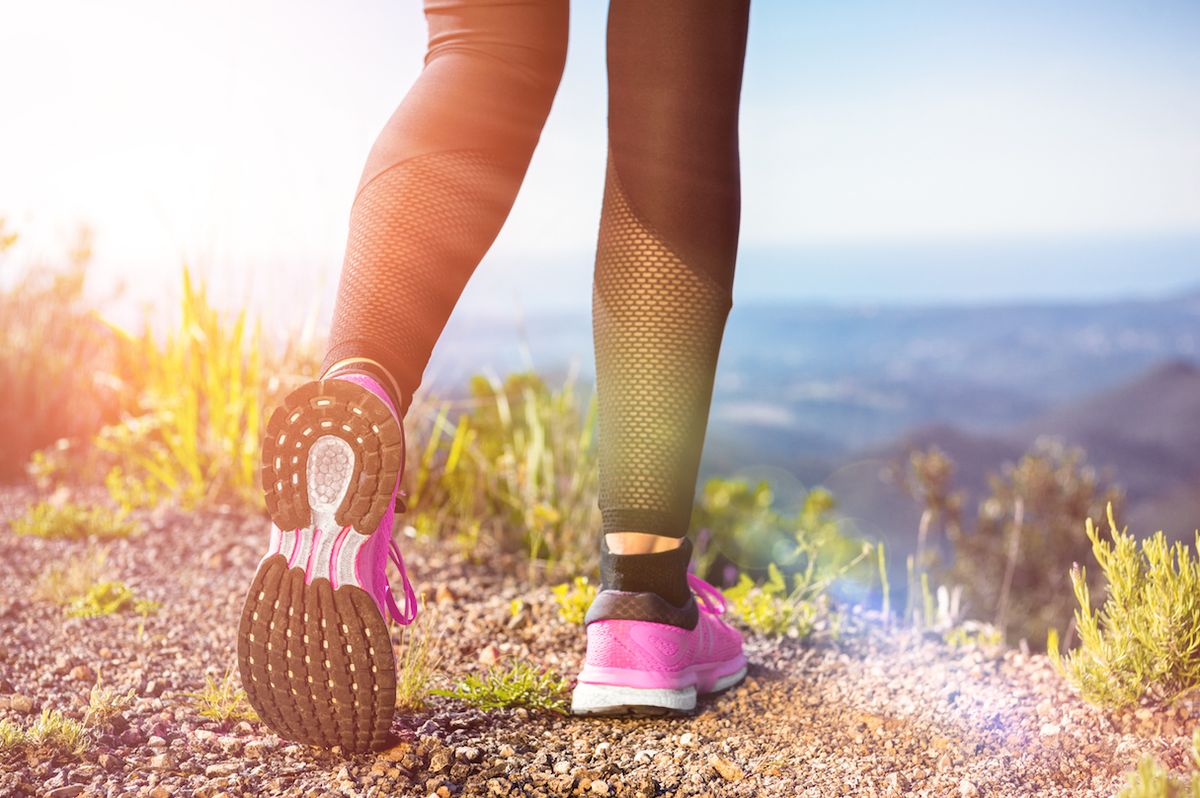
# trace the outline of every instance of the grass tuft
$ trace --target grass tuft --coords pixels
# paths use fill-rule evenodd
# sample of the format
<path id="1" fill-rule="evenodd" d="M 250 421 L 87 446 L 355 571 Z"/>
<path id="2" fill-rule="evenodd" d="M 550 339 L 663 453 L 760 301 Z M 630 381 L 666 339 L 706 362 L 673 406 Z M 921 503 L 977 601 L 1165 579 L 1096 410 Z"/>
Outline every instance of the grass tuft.
<path id="1" fill-rule="evenodd" d="M 433 650 L 432 630 L 438 625 L 426 606 L 422 594 L 422 610 L 415 621 L 400 630 L 400 644 L 403 649 L 398 665 L 396 692 L 396 704 L 398 708 L 410 711 L 424 709 L 430 692 L 430 683 L 441 661 L 441 656 Z"/>
<path id="2" fill-rule="evenodd" d="M 233 671 L 229 670 L 219 679 L 210 675 L 206 676 L 206 684 L 199 692 L 186 694 L 192 701 L 193 707 L 201 717 L 224 723 L 246 720 L 255 722 L 259 718 L 249 704 L 245 691 L 241 688 Z"/>
<path id="3" fill-rule="evenodd" d="M 485 711 L 518 707 L 567 714 L 569 681 L 552 670 L 538 668 L 525 661 L 519 661 L 505 669 L 493 669 L 481 676 L 474 674 L 468 675 L 451 690 L 434 690 L 431 694 L 453 698 Z"/>
<path id="4" fill-rule="evenodd" d="M 114 580 L 95 583 L 83 594 L 75 598 L 65 609 L 65 613 L 68 617 L 81 618 L 95 618 L 114 614 L 132 606 L 135 599 L 133 590 L 123 582 Z"/>
<path id="5" fill-rule="evenodd" d="M 78 756 L 87 751 L 90 745 L 90 740 L 85 725 L 67 717 L 57 710 L 44 709 L 28 728 L 24 729 L 9 720 L 0 721 L 0 752 L 9 752 L 21 750 L 52 751 Z"/>
<path id="6" fill-rule="evenodd" d="M 552 588 L 553 597 L 558 606 L 558 611 L 560 618 L 568 623 L 576 625 L 584 625 L 586 614 L 597 594 L 597 587 L 585 576 L 577 576 L 572 582 L 560 584 Z"/>
<path id="7" fill-rule="evenodd" d="M 1058 653 L 1056 636 L 1050 636 L 1049 654 L 1056 667 L 1087 702 L 1114 708 L 1133 706 L 1144 699 L 1169 703 L 1200 685 L 1200 562 L 1189 547 L 1179 542 L 1169 545 L 1161 531 L 1140 543 L 1125 530 L 1117 528 L 1111 506 L 1108 510 L 1109 540 L 1103 539 L 1090 518 L 1085 527 L 1107 588 L 1106 598 L 1101 608 L 1093 609 L 1086 574 L 1082 567 L 1072 568 L 1071 577 L 1079 607 L 1075 614 L 1080 645 L 1063 656 Z M 1200 550 L 1200 531 L 1195 540 Z"/>
<path id="8" fill-rule="evenodd" d="M 102 674 L 98 674 L 96 684 L 90 689 L 88 705 L 84 715 L 84 725 L 91 727 L 105 727 L 115 718 L 127 709 L 135 699 L 135 693 L 132 689 L 123 693 L 103 684 Z"/>
<path id="9" fill-rule="evenodd" d="M 73 502 L 62 502 L 42 501 L 30 506 L 24 515 L 13 520 L 10 525 L 15 534 L 49 539 L 82 540 L 90 537 L 103 540 L 129 537 L 139 531 L 139 526 L 122 512 L 117 512 L 101 505 L 86 505 Z"/>

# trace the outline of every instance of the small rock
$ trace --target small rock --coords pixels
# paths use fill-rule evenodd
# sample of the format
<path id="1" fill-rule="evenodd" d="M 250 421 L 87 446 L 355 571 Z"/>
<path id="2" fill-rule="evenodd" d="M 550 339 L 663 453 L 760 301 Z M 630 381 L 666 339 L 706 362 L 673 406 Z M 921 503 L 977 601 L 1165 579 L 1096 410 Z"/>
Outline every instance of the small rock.
<path id="1" fill-rule="evenodd" d="M 164 738 L 160 736 L 151 736 L 147 742 L 147 746 L 151 748 L 166 748 L 168 744 Z"/>
<path id="2" fill-rule="evenodd" d="M 222 763 L 217 763 L 210 765 L 205 768 L 205 776 L 209 778 L 214 778 L 230 776 L 236 773 L 240 770 L 240 764 L 236 762 L 226 762 Z"/>
<path id="3" fill-rule="evenodd" d="M 154 788 L 149 794 L 149 798 L 172 798 L 170 790 L 160 785 Z"/>
<path id="4" fill-rule="evenodd" d="M 199 743 L 206 745 L 212 743 L 217 738 L 217 734 L 211 730 L 203 729 L 196 729 L 192 735 L 194 740 Z"/>
<path id="5" fill-rule="evenodd" d="M 502 757 L 507 758 L 515 756 L 516 753 L 514 748 L 508 744 L 503 744 L 499 749 L 499 755 Z"/>
<path id="6" fill-rule="evenodd" d="M 100 766 L 105 770 L 111 772 L 118 770 L 120 767 L 120 762 L 114 755 L 107 753 L 103 753 L 98 756 L 97 761 Z"/>
<path id="7" fill-rule="evenodd" d="M 142 733 L 134 729 L 130 729 L 120 735 L 120 740 L 125 746 L 134 747 L 142 745 L 146 739 Z"/>
<path id="8" fill-rule="evenodd" d="M 456 598 L 454 592 L 450 589 L 448 585 L 440 584 L 437 588 L 435 594 L 435 601 L 438 603 L 446 603 L 453 602 Z"/>
<path id="9" fill-rule="evenodd" d="M 591 792 L 603 796 L 610 794 L 610 786 L 603 780 L 598 779 L 591 782 Z"/>
<path id="10" fill-rule="evenodd" d="M 552 767 L 555 774 L 564 775 L 570 772 L 571 766 L 570 762 L 566 760 L 558 760 Z"/>
<path id="11" fill-rule="evenodd" d="M 734 763 L 714 754 L 709 759 L 710 766 L 723 778 L 727 781 L 739 781 L 744 778 L 744 773 L 742 769 Z"/>
<path id="12" fill-rule="evenodd" d="M 500 650 L 495 644 L 489 643 L 480 650 L 478 658 L 481 665 L 489 667 L 496 664 L 500 660 L 501 654 Z"/>
<path id="13" fill-rule="evenodd" d="M 14 692 L 15 688 L 11 682 L 4 678 L 0 678 L 0 694 L 10 694 Z"/>
<path id="14" fill-rule="evenodd" d="M 106 647 L 102 647 L 98 652 L 98 657 L 103 660 L 107 660 L 112 659 L 113 655 L 112 650 Z"/>
<path id="15" fill-rule="evenodd" d="M 29 714 L 33 712 L 34 708 L 34 702 L 30 697 L 20 694 L 13 694 L 9 700 L 9 706 L 11 710 L 23 714 Z"/>
<path id="16" fill-rule="evenodd" d="M 157 680 L 151 680 L 145 683 L 145 686 L 142 691 L 145 696 L 150 697 L 160 697 L 164 689 L 162 683 Z"/>
<path id="17" fill-rule="evenodd" d="M 74 798 L 84 791 L 83 785 L 67 785 L 50 790 L 46 795 L 49 798 Z"/>
<path id="18" fill-rule="evenodd" d="M 244 747 L 243 752 L 246 757 L 250 759 L 258 759 L 263 757 L 268 750 L 268 744 L 262 740 L 250 740 Z"/>
<path id="19" fill-rule="evenodd" d="M 149 761 L 149 767 L 153 770 L 171 770 L 176 766 L 173 758 L 170 753 L 163 753 L 151 757 Z"/>
<path id="20" fill-rule="evenodd" d="M 959 793 L 964 798 L 974 798 L 980 794 L 976 786 L 968 779 L 964 777 L 959 786 Z"/>
<path id="21" fill-rule="evenodd" d="M 696 744 L 695 735 L 689 731 L 684 733 L 679 736 L 679 745 L 686 748 L 694 747 Z"/>
<path id="22" fill-rule="evenodd" d="M 1040 726 L 1040 735 L 1043 737 L 1048 737 L 1058 735 L 1060 731 L 1060 727 L 1057 724 L 1047 723 Z"/>
<path id="23" fill-rule="evenodd" d="M 231 736 L 222 736 L 217 738 L 217 743 L 223 752 L 228 753 L 233 753 L 240 750 L 242 746 L 242 742 L 239 738 Z"/>
<path id="24" fill-rule="evenodd" d="M 69 677 L 74 680 L 84 682 L 94 682 L 96 677 L 94 671 L 89 667 L 85 665 L 79 665 L 70 670 Z"/>
<path id="25" fill-rule="evenodd" d="M 461 746 L 455 749 L 455 758 L 459 761 L 464 761 L 474 763 L 479 761 L 482 755 L 482 751 L 478 748 L 473 746 Z"/>
<path id="26" fill-rule="evenodd" d="M 429 767 L 430 771 L 435 773 L 440 772 L 446 769 L 450 766 L 452 755 L 449 749 L 443 748 L 439 748 L 431 753 L 429 761 Z"/>

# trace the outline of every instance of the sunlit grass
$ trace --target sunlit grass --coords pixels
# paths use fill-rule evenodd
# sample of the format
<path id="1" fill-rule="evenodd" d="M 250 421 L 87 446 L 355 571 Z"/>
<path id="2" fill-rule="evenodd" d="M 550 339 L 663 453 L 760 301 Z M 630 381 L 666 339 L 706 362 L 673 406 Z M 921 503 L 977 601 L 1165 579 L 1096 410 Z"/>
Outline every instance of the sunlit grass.
<path id="1" fill-rule="evenodd" d="M 495 668 L 482 675 L 470 674 L 450 690 L 434 690 L 433 694 L 453 698 L 485 711 L 518 707 L 567 714 L 569 681 L 550 669 L 540 669 L 527 662 L 519 661 L 506 668 Z"/>
<path id="2" fill-rule="evenodd" d="M 100 505 L 87 505 L 69 501 L 60 502 L 42 501 L 30 506 L 24 514 L 10 521 L 14 534 L 52 539 L 80 540 L 90 538 L 102 540 L 128 537 L 139 532 L 139 525 L 125 514 Z"/>
<path id="3" fill-rule="evenodd" d="M 246 694 L 239 684 L 236 674 L 230 669 L 219 679 L 208 674 L 203 689 L 186 695 L 192 702 L 193 709 L 202 717 L 222 723 L 241 721 L 257 721 L 258 717 L 250 705 Z"/>
<path id="4" fill-rule="evenodd" d="M 57 710 L 45 709 L 26 729 L 7 719 L 0 722 L 0 753 L 28 749 L 44 752 L 58 752 L 74 756 L 78 756 L 86 752 L 90 746 L 90 739 L 85 725 L 67 717 Z"/>

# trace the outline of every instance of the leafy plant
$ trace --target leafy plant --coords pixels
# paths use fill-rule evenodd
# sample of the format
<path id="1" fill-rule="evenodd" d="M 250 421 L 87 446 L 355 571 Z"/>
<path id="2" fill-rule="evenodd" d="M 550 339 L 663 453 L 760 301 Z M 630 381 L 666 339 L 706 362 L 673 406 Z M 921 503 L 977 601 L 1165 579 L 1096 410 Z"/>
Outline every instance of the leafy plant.
<path id="1" fill-rule="evenodd" d="M 23 729 L 15 723 L 5 720 L 0 720 L 0 752 L 7 752 L 29 749 L 42 751 L 53 750 L 75 756 L 83 754 L 91 745 L 85 725 L 67 717 L 57 710 L 44 709 L 28 728 Z"/>
<path id="2" fill-rule="evenodd" d="M 799 574 L 795 579 L 795 585 L 790 592 L 782 573 L 775 565 L 770 564 L 768 580 L 758 585 L 747 574 L 741 574 L 736 585 L 723 591 L 730 607 L 731 615 L 754 631 L 766 635 L 785 635 L 796 638 L 807 637 L 811 632 L 819 610 L 816 603 L 805 598 L 805 593 Z"/>
<path id="3" fill-rule="evenodd" d="M 568 705 L 567 693 L 570 682 L 550 669 L 539 669 L 527 662 L 518 661 L 506 669 L 492 669 L 482 676 L 470 674 L 451 690 L 434 690 L 432 694 L 453 698 L 486 711 L 507 708 L 520 707 L 566 714 Z"/>
<path id="4" fill-rule="evenodd" d="M 1200 798 L 1200 775 L 1197 771 L 1200 767 L 1200 728 L 1193 733 L 1192 754 L 1193 772 L 1187 777 L 1183 778 L 1173 775 L 1152 757 L 1147 755 L 1141 759 L 1136 770 L 1127 775 L 1128 784 L 1118 793 L 1117 798 Z"/>
<path id="5" fill-rule="evenodd" d="M 193 707 L 200 716 L 222 723 L 245 720 L 257 721 L 258 717 L 250 705 L 246 693 L 240 686 L 232 670 L 228 670 L 220 680 L 207 674 L 204 688 L 194 693 L 188 693 L 187 697 L 191 699 Z"/>
<path id="6" fill-rule="evenodd" d="M 577 576 L 572 582 L 564 583 L 552 587 L 552 594 L 557 605 L 560 618 L 570 624 L 583 625 L 588 610 L 596 596 L 597 588 L 586 576 Z"/>
<path id="7" fill-rule="evenodd" d="M 83 540 L 90 537 L 103 540 L 128 537 L 139 532 L 141 527 L 124 513 L 116 512 L 107 507 L 99 505 L 85 505 L 70 501 L 42 501 L 30 506 L 24 515 L 11 521 L 11 528 L 15 534 L 51 539 Z"/>
<path id="8" fill-rule="evenodd" d="M 123 582 L 114 580 L 97 582 L 89 588 L 87 592 L 75 598 L 65 609 L 65 613 L 68 617 L 83 618 L 92 618 L 110 615 L 131 607 L 135 599 L 133 590 Z"/>
<path id="9" fill-rule="evenodd" d="M 1053 663 L 1086 701 L 1113 707 L 1131 706 L 1144 699 L 1169 702 L 1200 685 L 1200 562 L 1190 548 L 1181 542 L 1170 545 L 1161 531 L 1139 543 L 1127 530 L 1117 528 L 1111 505 L 1107 514 L 1110 540 L 1104 540 L 1089 517 L 1085 528 L 1106 586 L 1106 598 L 1101 608 L 1093 609 L 1085 568 L 1074 566 L 1069 574 L 1079 606 L 1075 614 L 1079 646 L 1061 657 L 1058 652 L 1057 635 L 1049 635 L 1048 647 Z M 1194 541 L 1200 551 L 1200 531 Z"/>

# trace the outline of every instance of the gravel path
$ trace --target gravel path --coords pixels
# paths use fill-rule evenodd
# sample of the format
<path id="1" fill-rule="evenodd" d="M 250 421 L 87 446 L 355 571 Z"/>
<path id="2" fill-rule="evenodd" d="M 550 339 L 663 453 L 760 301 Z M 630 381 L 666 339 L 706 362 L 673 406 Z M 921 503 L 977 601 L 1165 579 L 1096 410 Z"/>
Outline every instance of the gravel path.
<path id="1" fill-rule="evenodd" d="M 826 634 L 809 641 L 750 639 L 751 675 L 745 684 L 717 700 L 703 701 L 696 717 L 679 720 L 579 720 L 521 710 L 484 713 L 438 697 L 424 711 L 395 717 L 396 747 L 379 755 L 353 758 L 288 744 L 257 723 L 219 724 L 198 716 L 187 694 L 235 666 L 235 627 L 243 596 L 265 541 L 264 519 L 166 512 L 148 518 L 145 536 L 109 545 L 108 571 L 163 607 L 138 636 L 139 617 L 125 614 L 93 619 L 66 619 L 59 608 L 31 597 L 31 588 L 46 564 L 86 551 L 87 544 L 17 538 L 3 524 L 34 497 L 18 489 L 4 489 L 0 498 L 0 717 L 26 724 L 45 706 L 80 718 L 98 671 L 105 686 L 137 691 L 135 703 L 81 756 L 0 755 L 0 796 L 281 796 L 488 795 L 1113 796 L 1141 753 L 1150 752 L 1175 769 L 1185 764 L 1196 705 L 1111 717 L 1083 705 L 1064 688 L 1044 657 L 951 648 L 908 631 L 886 630 L 877 617 L 850 611 L 836 641 Z M 559 620 L 546 589 L 517 580 L 518 563 L 470 564 L 423 546 L 409 546 L 410 568 L 436 614 L 442 686 L 458 674 L 481 669 L 480 659 L 525 657 L 571 676 L 583 658 L 583 630 Z M 509 607 L 516 596 L 527 604 L 515 621 Z"/>

